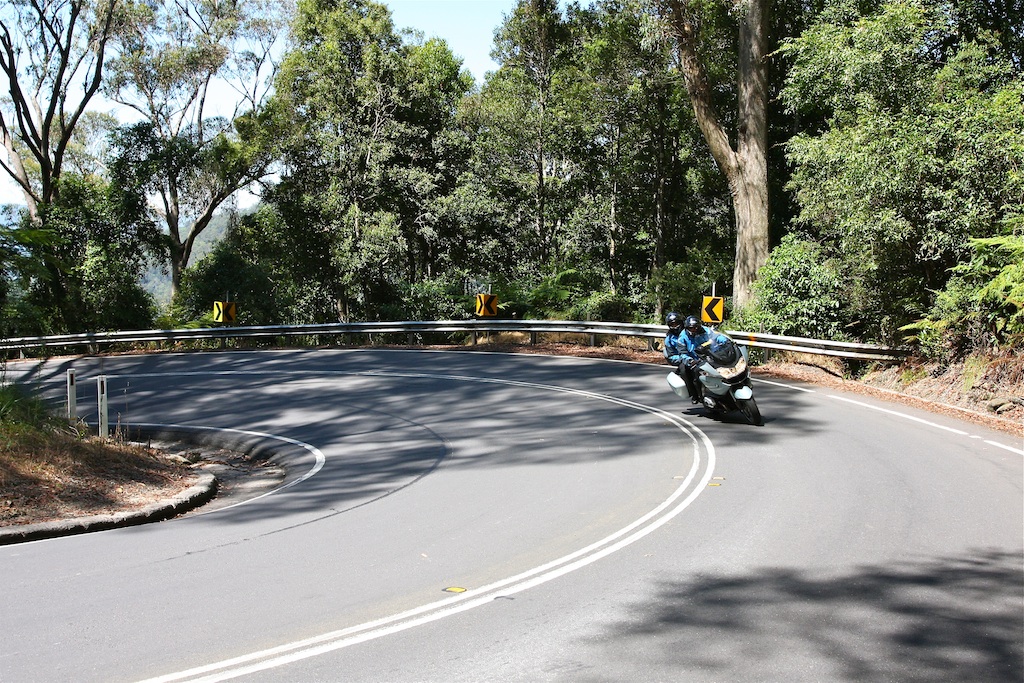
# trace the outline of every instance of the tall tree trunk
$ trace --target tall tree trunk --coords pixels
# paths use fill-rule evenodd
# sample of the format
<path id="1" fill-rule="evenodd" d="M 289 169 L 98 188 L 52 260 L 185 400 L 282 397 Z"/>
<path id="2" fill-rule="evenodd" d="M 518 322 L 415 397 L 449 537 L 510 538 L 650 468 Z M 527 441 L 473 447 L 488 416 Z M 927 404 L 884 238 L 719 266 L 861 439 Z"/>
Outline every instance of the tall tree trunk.
<path id="1" fill-rule="evenodd" d="M 766 262 L 769 249 L 768 221 L 769 209 L 767 174 L 767 81 L 765 59 L 767 40 L 767 0 L 735 0 L 734 9 L 739 14 L 738 125 L 735 151 L 731 146 L 728 135 L 714 109 L 708 77 L 697 53 L 697 30 L 685 2 L 681 0 L 661 0 L 660 3 L 675 37 L 681 69 L 698 124 L 718 165 L 729 182 L 736 223 L 736 255 L 733 280 L 733 304 L 738 308 L 751 302 L 758 270 Z"/>
<path id="2" fill-rule="evenodd" d="M 744 0 L 739 6 L 743 12 L 740 25 L 738 102 L 739 108 L 739 128 L 737 140 L 738 178 L 729 180 L 732 191 L 737 227 L 736 259 L 734 267 L 734 306 L 741 307 L 753 299 L 752 287 L 760 267 L 767 261 L 769 249 L 769 206 L 767 164 L 767 77 L 765 64 L 767 39 L 767 0 Z"/>

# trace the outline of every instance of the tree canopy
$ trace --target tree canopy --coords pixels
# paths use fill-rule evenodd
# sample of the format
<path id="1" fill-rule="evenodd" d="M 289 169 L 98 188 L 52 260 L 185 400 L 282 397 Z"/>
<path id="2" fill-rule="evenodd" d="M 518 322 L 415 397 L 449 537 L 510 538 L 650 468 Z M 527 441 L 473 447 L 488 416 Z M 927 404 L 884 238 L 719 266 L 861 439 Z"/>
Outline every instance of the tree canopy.
<path id="1" fill-rule="evenodd" d="M 1013 345 L 1024 333 L 1019 262 L 1024 210 L 1024 101 L 1021 0 L 995 6 L 975 0 L 832 0 L 816 3 L 711 2 L 665 0 L 519 1 L 494 31 L 495 70 L 478 84 L 443 40 L 396 28 L 386 5 L 368 0 L 246 0 L 235 3 L 85 3 L 62 3 L 82 15 L 54 14 L 58 5 L 17 3 L 4 12 L 0 43 L 12 90 L 0 109 L 8 154 L 4 167 L 35 200 L 29 221 L 2 234 L 9 329 L 19 328 L 18 306 L 35 306 L 49 330 L 126 325 L 152 314 L 150 306 L 75 309 L 76 291 L 125 292 L 150 257 L 168 265 L 176 287 L 171 314 L 183 323 L 207 316 L 213 293 L 237 292 L 245 323 L 299 323 L 363 319 L 463 317 L 470 314 L 473 290 L 486 286 L 499 295 L 502 315 L 659 320 L 667 310 L 694 312 L 712 288 L 729 296 L 736 322 L 786 334 L 894 342 L 912 336 L 931 354 Z M 239 189 L 261 182 L 260 205 L 248 214 L 231 213 L 227 237 L 200 261 L 192 263 L 196 240 Z M 90 28 L 63 58 L 68 70 L 38 71 L 49 53 L 26 32 L 37 23 L 68 33 L 83 20 Z M 134 108 L 137 120 L 121 122 L 90 113 L 71 96 L 73 64 L 87 100 L 98 91 Z M 231 113 L 210 111 L 210 94 L 229 85 L 238 105 Z"/>

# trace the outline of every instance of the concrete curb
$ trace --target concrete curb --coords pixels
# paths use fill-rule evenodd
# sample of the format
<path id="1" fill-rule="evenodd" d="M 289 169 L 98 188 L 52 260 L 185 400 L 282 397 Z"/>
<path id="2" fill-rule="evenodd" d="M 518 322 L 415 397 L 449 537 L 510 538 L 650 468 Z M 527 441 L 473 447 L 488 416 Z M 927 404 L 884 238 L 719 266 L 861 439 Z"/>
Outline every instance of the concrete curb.
<path id="1" fill-rule="evenodd" d="M 215 474 L 203 471 L 199 476 L 198 483 L 173 497 L 136 510 L 35 524 L 0 528 L 0 546 L 143 524 L 169 519 L 209 503 L 218 495 L 220 485 Z M 306 450 L 279 438 L 267 435 L 230 429 L 177 425 L 153 424 L 126 424 L 121 426 L 127 436 L 135 441 L 162 440 L 202 447 L 206 446 L 273 458 L 282 469 L 287 470 L 289 465 L 309 456 Z"/>
<path id="2" fill-rule="evenodd" d="M 73 535 L 166 520 L 209 502 L 217 494 L 218 484 L 216 477 L 209 473 L 200 473 L 198 483 L 173 497 L 136 510 L 66 520 L 0 528 L 0 545 L 5 545 L 37 540 Z"/>

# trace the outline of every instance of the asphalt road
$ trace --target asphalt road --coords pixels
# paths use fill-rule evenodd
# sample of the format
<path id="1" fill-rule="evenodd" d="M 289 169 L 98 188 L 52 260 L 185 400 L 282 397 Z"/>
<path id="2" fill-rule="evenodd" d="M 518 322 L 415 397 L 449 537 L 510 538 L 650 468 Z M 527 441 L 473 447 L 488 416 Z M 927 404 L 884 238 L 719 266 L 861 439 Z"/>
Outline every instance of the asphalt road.
<path id="1" fill-rule="evenodd" d="M 913 409 L 813 387 L 758 380 L 754 388 L 765 426 L 715 419 L 679 401 L 666 386 L 664 367 L 544 356 L 361 349 L 158 355 L 10 364 L 7 377 L 34 382 L 54 396 L 62 394 L 67 366 L 76 367 L 80 414 L 95 422 L 95 376 L 107 375 L 111 422 L 204 426 L 279 443 L 290 473 L 284 489 L 238 506 L 156 524 L 0 548 L 0 682 L 43 681 L 674 681 L 1024 681 L 1024 445 L 1013 437 Z"/>

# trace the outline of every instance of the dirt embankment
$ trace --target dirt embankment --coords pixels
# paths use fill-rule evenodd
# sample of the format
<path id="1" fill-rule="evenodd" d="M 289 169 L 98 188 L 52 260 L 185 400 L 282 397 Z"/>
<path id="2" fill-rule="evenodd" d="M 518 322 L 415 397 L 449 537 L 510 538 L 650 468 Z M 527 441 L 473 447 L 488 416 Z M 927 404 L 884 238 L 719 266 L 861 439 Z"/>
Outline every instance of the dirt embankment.
<path id="1" fill-rule="evenodd" d="M 1020 381 L 1010 382 L 991 379 L 976 383 L 962 373 L 959 368 L 929 369 L 919 367 L 887 368 L 870 372 L 858 380 L 846 379 L 833 368 L 819 362 L 795 361 L 770 362 L 755 371 L 760 374 L 799 380 L 856 393 L 871 395 L 886 400 L 913 406 L 932 412 L 951 416 L 1024 438 L 1024 385 Z"/>

